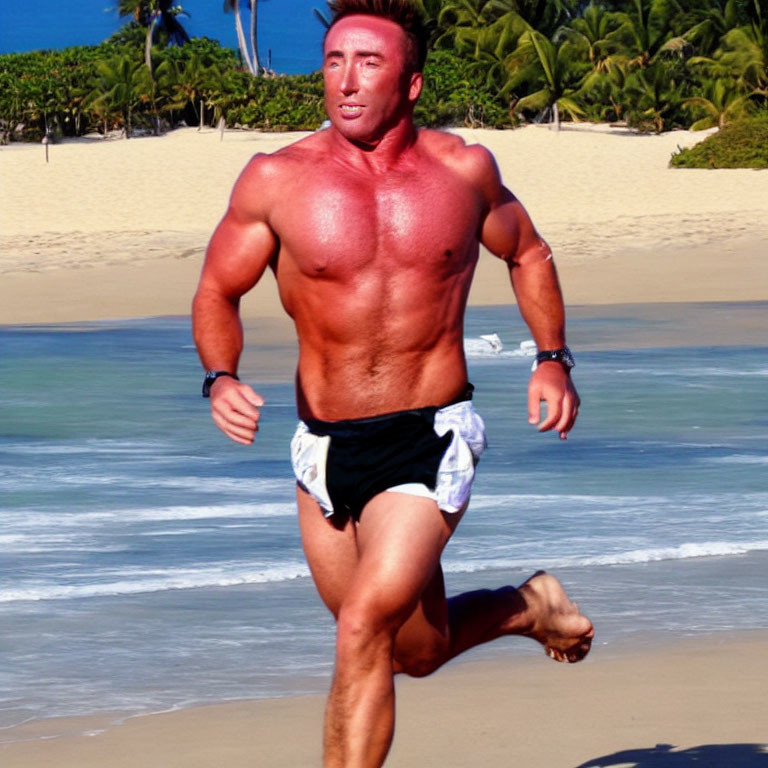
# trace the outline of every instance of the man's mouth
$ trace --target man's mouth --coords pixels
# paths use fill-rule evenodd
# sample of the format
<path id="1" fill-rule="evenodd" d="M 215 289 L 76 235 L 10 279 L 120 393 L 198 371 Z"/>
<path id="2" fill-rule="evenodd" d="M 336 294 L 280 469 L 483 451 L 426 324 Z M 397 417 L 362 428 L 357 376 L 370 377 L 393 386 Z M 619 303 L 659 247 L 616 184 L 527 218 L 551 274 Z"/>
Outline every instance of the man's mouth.
<path id="1" fill-rule="evenodd" d="M 356 104 L 340 104 L 340 110 L 343 117 L 350 118 L 357 117 L 361 115 L 363 110 L 363 106 Z"/>

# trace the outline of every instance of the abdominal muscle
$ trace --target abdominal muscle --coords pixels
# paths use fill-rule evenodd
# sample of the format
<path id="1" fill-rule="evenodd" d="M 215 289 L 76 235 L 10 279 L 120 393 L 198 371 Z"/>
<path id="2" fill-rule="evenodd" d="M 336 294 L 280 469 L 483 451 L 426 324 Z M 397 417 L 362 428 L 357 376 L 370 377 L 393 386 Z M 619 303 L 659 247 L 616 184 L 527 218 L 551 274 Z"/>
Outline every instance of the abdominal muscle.
<path id="1" fill-rule="evenodd" d="M 465 270 L 442 280 L 430 279 L 410 280 L 410 285 L 393 286 L 384 280 L 374 280 L 356 285 L 311 280 L 299 291 L 280 291 L 299 297 L 294 312 L 287 306 L 295 321 L 299 340 L 299 359 L 297 375 L 297 400 L 300 417 L 333 421 L 360 418 L 433 405 L 442 405 L 459 396 L 466 386 L 467 374 L 463 348 L 463 315 L 474 263 L 468 263 Z"/>
<path id="2" fill-rule="evenodd" d="M 300 417 L 333 421 L 362 418 L 433 405 L 442 405 L 455 399 L 465 389 L 467 381 L 466 368 L 461 347 L 447 344 L 445 348 L 424 353 L 390 353 L 383 356 L 366 355 L 364 351 L 353 361 L 353 350 L 319 356 L 311 352 L 300 356 L 297 378 L 297 398 Z"/>

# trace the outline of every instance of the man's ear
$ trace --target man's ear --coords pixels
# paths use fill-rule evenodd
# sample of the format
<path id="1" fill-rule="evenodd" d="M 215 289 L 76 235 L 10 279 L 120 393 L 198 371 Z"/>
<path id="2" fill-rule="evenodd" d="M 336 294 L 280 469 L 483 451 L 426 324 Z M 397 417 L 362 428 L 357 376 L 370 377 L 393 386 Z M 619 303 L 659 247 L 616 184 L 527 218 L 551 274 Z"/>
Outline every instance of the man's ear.
<path id="1" fill-rule="evenodd" d="M 420 72 L 413 72 L 410 78 L 409 93 L 408 97 L 411 102 L 414 103 L 418 100 L 423 87 L 423 74 Z"/>

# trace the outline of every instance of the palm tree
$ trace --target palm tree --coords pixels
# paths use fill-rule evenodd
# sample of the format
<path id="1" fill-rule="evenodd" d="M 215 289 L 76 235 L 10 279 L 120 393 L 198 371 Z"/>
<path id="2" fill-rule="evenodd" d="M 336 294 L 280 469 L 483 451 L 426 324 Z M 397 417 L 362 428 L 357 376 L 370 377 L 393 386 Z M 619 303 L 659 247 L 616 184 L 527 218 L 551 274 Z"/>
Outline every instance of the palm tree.
<path id="1" fill-rule="evenodd" d="M 201 131 L 204 121 L 204 113 L 205 97 L 209 92 L 209 73 L 200 56 L 195 52 L 188 60 L 182 69 L 178 70 L 176 79 L 174 84 L 175 96 L 174 108 L 182 108 L 189 103 L 199 120 L 198 127 Z M 198 113 L 197 106 L 198 102 L 200 108 Z"/>
<path id="2" fill-rule="evenodd" d="M 712 57 L 700 56 L 691 58 L 688 63 L 693 67 L 702 66 L 710 77 L 716 79 L 735 79 L 742 92 L 752 91 L 765 94 L 765 90 L 768 85 L 768 17 L 763 16 L 756 0 L 754 9 L 748 24 L 727 30 L 721 39 L 721 44 Z"/>
<path id="3" fill-rule="evenodd" d="M 472 63 L 469 67 L 470 71 L 480 75 L 488 86 L 494 85 L 501 90 L 509 79 L 508 63 L 518 50 L 521 36 L 529 29 L 524 21 L 518 17 L 517 19 L 500 19 L 495 23 L 465 31 L 463 38 L 465 44 L 474 46 Z"/>
<path id="4" fill-rule="evenodd" d="M 690 126 L 692 130 L 700 130 L 716 126 L 722 129 L 728 121 L 738 118 L 749 112 L 752 105 L 749 96 L 739 89 L 735 80 L 719 78 L 708 84 L 706 96 L 689 98 L 683 103 L 683 107 L 696 111 L 705 113 L 704 115 Z"/>
<path id="5" fill-rule="evenodd" d="M 241 57 L 252 75 L 258 74 L 254 69 L 245 35 L 243 29 L 240 8 L 240 0 L 225 0 L 224 5 L 224 9 L 225 13 L 234 12 L 236 33 Z"/>
<path id="6" fill-rule="evenodd" d="M 132 130 L 132 113 L 140 99 L 139 94 L 140 88 L 145 84 L 142 77 L 142 62 L 133 60 L 129 55 L 120 55 L 99 62 L 97 66 L 97 81 L 88 98 L 92 109 L 105 124 L 105 129 L 109 118 L 120 120 L 124 126 L 126 139 L 130 138 Z"/>
<path id="7" fill-rule="evenodd" d="M 572 17 L 576 4 L 571 0 L 486 0 L 482 8 L 482 17 L 487 22 L 500 18 L 518 17 L 529 28 L 535 29 L 547 37 L 551 38 L 560 26 Z"/>
<path id="8" fill-rule="evenodd" d="M 593 72 L 605 72 L 610 66 L 610 55 L 618 52 L 619 47 L 616 41 L 610 38 L 611 33 L 615 31 L 620 23 L 615 14 L 591 1 L 579 17 L 575 18 L 566 26 L 560 27 L 559 34 L 570 40 L 573 44 L 584 48 Z"/>
<path id="9" fill-rule="evenodd" d="M 188 15 L 181 7 L 176 5 L 176 0 L 117 0 L 119 14 L 121 17 L 132 16 L 141 27 L 146 29 L 145 44 L 145 63 L 148 70 L 152 72 L 151 50 L 155 34 L 158 29 L 164 30 L 172 44 L 181 45 L 188 42 L 190 38 L 178 19 L 179 15 Z"/>
<path id="10" fill-rule="evenodd" d="M 555 130 L 560 130 L 560 109 L 575 120 L 584 115 L 584 111 L 576 99 L 577 94 L 585 73 L 583 65 L 570 58 L 567 43 L 551 41 L 539 32 L 532 30 L 522 36 L 518 54 L 529 63 L 508 82 L 505 92 L 523 82 L 532 82 L 541 87 L 536 91 L 525 96 L 517 101 L 514 107 L 515 111 L 527 109 L 543 110 L 552 109 Z"/>
<path id="11" fill-rule="evenodd" d="M 699 19 L 694 25 L 682 33 L 683 37 L 695 45 L 700 55 L 711 56 L 715 51 L 721 38 L 730 30 L 739 26 L 739 0 L 726 0 L 724 4 L 720 2 L 715 2 L 700 11 L 698 15 Z"/>
<path id="12" fill-rule="evenodd" d="M 630 122 L 641 128 L 651 124 L 658 134 L 663 131 L 665 122 L 678 108 L 682 99 L 680 90 L 669 68 L 660 60 L 644 68 L 636 70 L 628 75 L 624 89 L 624 95 L 628 102 L 627 112 Z"/>
<path id="13" fill-rule="evenodd" d="M 765 89 L 768 84 L 768 9 L 762 10 L 766 0 L 753 0 L 748 6 L 749 24 L 729 31 L 722 39 L 722 51 L 719 56 L 720 62 L 737 73 L 741 84 L 746 88 Z"/>
<path id="14" fill-rule="evenodd" d="M 262 70 L 262 67 L 258 51 L 258 13 L 257 0 L 246 0 L 250 15 L 249 29 L 250 33 L 250 50 L 244 33 L 241 12 L 241 3 L 245 0 L 224 0 L 224 11 L 234 13 L 237 38 L 241 56 L 252 75 L 258 76 Z"/>
<path id="15" fill-rule="evenodd" d="M 438 31 L 434 45 L 441 48 L 455 47 L 460 49 L 466 47 L 463 37 L 469 30 L 470 34 L 485 23 L 481 13 L 483 0 L 444 0 L 442 7 L 437 17 Z"/>
<path id="16" fill-rule="evenodd" d="M 260 72 L 260 61 L 258 52 L 257 37 L 257 22 L 258 18 L 257 11 L 257 4 L 258 0 L 250 0 L 250 36 L 253 66 L 257 74 Z"/>
<path id="17" fill-rule="evenodd" d="M 674 51 L 682 48 L 688 43 L 682 38 L 673 36 L 670 25 L 675 10 L 669 0 L 631 0 L 631 8 L 629 12 L 621 11 L 616 14 L 616 18 L 622 25 L 614 32 L 610 34 L 609 38 L 619 43 L 625 50 L 630 67 L 648 67 L 661 51 Z"/>

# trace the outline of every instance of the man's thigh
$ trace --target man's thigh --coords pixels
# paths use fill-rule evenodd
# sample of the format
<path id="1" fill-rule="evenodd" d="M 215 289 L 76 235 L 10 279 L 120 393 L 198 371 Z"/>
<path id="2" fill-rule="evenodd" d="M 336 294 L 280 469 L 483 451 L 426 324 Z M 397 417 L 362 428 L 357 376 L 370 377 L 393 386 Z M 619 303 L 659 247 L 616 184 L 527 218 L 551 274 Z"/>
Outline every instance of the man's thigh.
<path id="1" fill-rule="evenodd" d="M 400 493 L 384 492 L 373 498 L 363 510 L 356 532 L 358 562 L 354 572 L 354 580 L 348 589 L 345 601 L 367 601 L 384 617 L 399 617 L 402 623 L 414 612 L 423 613 L 422 596 L 442 605 L 445 599 L 440 568 L 440 558 L 443 550 L 458 523 L 459 516 L 448 515 L 440 511 L 432 499 Z"/>
<path id="2" fill-rule="evenodd" d="M 448 514 L 440 512 L 433 501 L 405 494 L 385 492 L 373 498 L 364 509 L 359 524 L 349 520 L 341 527 L 324 517 L 321 508 L 310 495 L 298 488 L 297 495 L 300 528 L 304 550 L 317 589 L 325 604 L 337 619 L 341 608 L 351 595 L 357 599 L 378 595 L 383 610 L 401 613 L 410 606 L 412 614 L 408 620 L 418 635 L 430 627 L 441 634 L 445 631 L 446 614 L 444 585 L 439 562 L 442 551 L 464 513 Z"/>
<path id="3" fill-rule="evenodd" d="M 322 600 L 336 618 L 354 577 L 358 562 L 358 552 L 355 525 L 350 518 L 342 525 L 335 524 L 332 520 L 325 518 L 322 510 L 316 501 L 297 485 L 297 496 L 298 516 L 303 548 L 315 585 Z"/>

